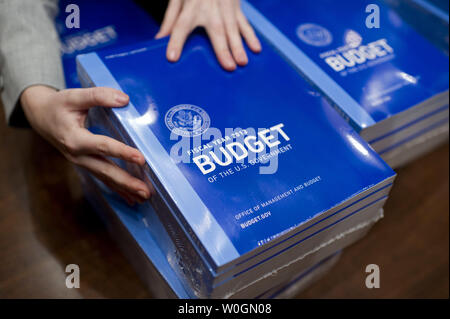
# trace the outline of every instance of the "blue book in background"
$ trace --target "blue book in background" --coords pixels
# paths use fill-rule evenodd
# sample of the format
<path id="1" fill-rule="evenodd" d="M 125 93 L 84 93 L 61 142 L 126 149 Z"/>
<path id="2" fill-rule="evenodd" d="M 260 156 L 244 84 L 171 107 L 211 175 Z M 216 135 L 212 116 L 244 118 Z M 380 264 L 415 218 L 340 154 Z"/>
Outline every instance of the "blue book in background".
<path id="1" fill-rule="evenodd" d="M 81 87 L 77 76 L 75 56 L 79 54 L 91 52 L 106 47 L 116 47 L 152 39 L 160 28 L 157 22 L 140 6 L 132 0 L 94 0 L 61 0 L 59 3 L 59 14 L 55 21 L 57 30 L 61 40 L 61 50 L 66 83 L 67 88 L 74 88 Z M 65 21 L 72 11 L 66 12 L 66 7 L 71 4 L 75 4 L 79 7 L 80 15 L 80 28 L 68 28 Z"/>
<path id="2" fill-rule="evenodd" d="M 385 0 L 390 6 L 394 8 L 403 19 L 413 26 L 415 30 L 422 34 L 434 44 L 448 55 L 449 53 L 449 2 L 446 0 Z"/>
<path id="3" fill-rule="evenodd" d="M 145 42 L 128 47 L 109 49 L 78 56 L 78 75 L 83 86 L 106 86 L 122 90 L 130 96 L 130 104 L 123 108 L 105 109 L 97 108 L 90 114 L 93 123 L 110 127 L 114 137 L 136 147 L 144 154 L 147 164 L 144 169 L 123 166 L 154 185 L 156 193 L 150 201 L 176 247 L 181 266 L 180 276 L 198 297 L 224 297 L 248 286 L 268 274 L 297 261 L 298 257 L 325 242 L 345 229 L 363 221 L 368 212 L 379 210 L 386 199 L 395 174 L 384 162 L 328 104 L 279 54 L 263 41 L 264 51 L 257 55 L 249 52 L 250 64 L 230 74 L 219 67 L 208 40 L 202 35 L 194 35 L 187 42 L 179 63 L 169 63 L 164 56 L 168 39 Z"/>
<path id="4" fill-rule="evenodd" d="M 417 150 L 425 150 L 424 144 L 433 145 L 433 141 L 423 137 L 434 129 L 444 127 L 443 133 L 433 140 L 438 141 L 448 136 L 448 86 L 449 68 L 448 57 L 419 34 L 392 9 L 379 1 L 369 1 L 351 0 L 342 2 L 329 0 L 284 1 L 282 4 L 272 0 L 250 0 L 243 2 L 243 8 L 248 18 L 257 30 L 309 81 L 327 97 L 340 113 L 362 136 L 380 154 L 393 166 L 397 166 L 417 156 Z M 380 27 L 369 28 L 365 20 L 373 11 L 366 12 L 367 6 L 374 4 L 378 7 Z M 416 143 L 414 148 L 404 148 L 412 143 Z"/>

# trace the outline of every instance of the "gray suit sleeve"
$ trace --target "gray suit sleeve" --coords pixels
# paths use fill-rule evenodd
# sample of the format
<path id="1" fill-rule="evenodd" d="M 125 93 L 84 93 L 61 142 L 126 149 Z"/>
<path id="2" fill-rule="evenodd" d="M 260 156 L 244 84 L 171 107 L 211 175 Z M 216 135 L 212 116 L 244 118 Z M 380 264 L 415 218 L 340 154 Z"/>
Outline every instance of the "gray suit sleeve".
<path id="1" fill-rule="evenodd" d="M 65 85 L 61 59 L 59 39 L 54 24 L 54 19 L 58 11 L 58 0 L 0 0 L 0 87 L 2 100 L 5 108 L 6 117 L 10 125 L 21 126 L 27 123 L 20 104 L 20 95 L 27 87 L 38 84 L 49 86 L 58 89 L 63 89 Z"/>

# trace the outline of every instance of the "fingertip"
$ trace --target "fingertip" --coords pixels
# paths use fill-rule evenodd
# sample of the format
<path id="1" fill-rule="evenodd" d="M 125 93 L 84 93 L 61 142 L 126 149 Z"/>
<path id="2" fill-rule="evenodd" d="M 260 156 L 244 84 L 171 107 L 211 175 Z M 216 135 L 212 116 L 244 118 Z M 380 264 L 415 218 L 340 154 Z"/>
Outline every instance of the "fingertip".
<path id="1" fill-rule="evenodd" d="M 235 58 L 238 65 L 240 66 L 244 66 L 248 64 L 248 58 L 244 51 L 243 51 L 238 54 L 237 54 L 236 58 Z"/>
<path id="2" fill-rule="evenodd" d="M 140 198 L 144 200 L 148 200 L 150 198 L 151 194 L 151 192 L 147 185 L 143 182 L 141 181 L 140 185 L 136 190 L 136 195 Z"/>
<path id="3" fill-rule="evenodd" d="M 155 38 L 156 39 L 160 39 L 166 37 L 170 34 L 167 30 L 163 30 L 162 28 L 156 33 Z"/>
<path id="4" fill-rule="evenodd" d="M 257 54 L 258 54 L 263 50 L 261 49 L 263 48 L 259 47 L 252 50 L 252 51 Z"/>
<path id="5" fill-rule="evenodd" d="M 140 154 L 133 155 L 132 159 L 134 162 L 140 166 L 143 166 L 145 163 L 145 159 L 142 154 L 138 153 Z"/>
<path id="6" fill-rule="evenodd" d="M 141 179 L 134 177 L 133 179 L 129 181 L 128 186 L 128 192 L 130 192 L 136 199 L 139 198 L 145 200 L 149 199 L 151 194 L 151 192 L 149 188 L 146 183 L 141 180 Z"/>
<path id="7" fill-rule="evenodd" d="M 142 190 L 139 190 L 137 193 L 142 200 L 148 200 L 150 197 L 150 192 Z"/>
<path id="8" fill-rule="evenodd" d="M 179 54 L 177 50 L 169 47 L 166 54 L 167 58 L 170 62 L 176 62 L 178 60 L 179 56 Z"/>
<path id="9" fill-rule="evenodd" d="M 154 38 L 157 39 L 159 39 L 163 37 L 163 34 L 161 28 L 156 34 Z"/>
<path id="10" fill-rule="evenodd" d="M 262 51 L 262 47 L 258 39 L 255 38 L 251 45 L 250 49 L 255 53 L 260 53 Z"/>
<path id="11" fill-rule="evenodd" d="M 126 94 L 120 91 L 117 91 L 115 94 L 115 101 L 121 106 L 123 106 L 129 103 L 129 96 Z"/>
<path id="12" fill-rule="evenodd" d="M 237 66 L 232 57 L 230 56 L 228 57 L 223 57 L 219 58 L 219 61 L 223 68 L 228 71 L 232 71 L 236 70 Z"/>
<path id="13" fill-rule="evenodd" d="M 236 70 L 237 66 L 235 63 L 232 63 L 228 64 L 224 64 L 222 65 L 224 69 L 231 72 Z"/>

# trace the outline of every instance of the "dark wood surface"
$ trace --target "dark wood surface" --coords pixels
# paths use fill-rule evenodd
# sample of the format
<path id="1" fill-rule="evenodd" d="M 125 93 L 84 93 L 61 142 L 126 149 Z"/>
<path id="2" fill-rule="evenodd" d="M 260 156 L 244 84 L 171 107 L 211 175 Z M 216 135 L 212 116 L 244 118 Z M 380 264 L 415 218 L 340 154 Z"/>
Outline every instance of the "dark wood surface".
<path id="1" fill-rule="evenodd" d="M 4 123 L 4 115 L 0 113 L 0 298 L 148 298 L 152 297 L 110 237 L 102 223 L 84 199 L 79 182 L 73 168 L 62 156 L 42 139 L 30 130 L 8 128 Z M 369 234 L 359 242 L 346 249 L 335 267 L 319 281 L 297 297 L 302 298 L 449 298 L 449 147 L 447 143 L 429 154 L 399 170 L 397 180 L 385 208 L 385 218 L 375 225 Z M 379 265 L 381 274 L 381 288 L 368 290 L 365 285 L 365 266 L 373 263 Z M 81 289 L 67 289 L 65 285 L 65 266 L 72 263 L 80 265 Z"/>

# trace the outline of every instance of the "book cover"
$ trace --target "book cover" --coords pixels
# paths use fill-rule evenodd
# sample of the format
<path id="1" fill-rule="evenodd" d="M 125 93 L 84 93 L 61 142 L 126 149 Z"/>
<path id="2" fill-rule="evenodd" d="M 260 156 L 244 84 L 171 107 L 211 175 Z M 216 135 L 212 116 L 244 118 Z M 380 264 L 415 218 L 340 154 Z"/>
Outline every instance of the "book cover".
<path id="1" fill-rule="evenodd" d="M 285 1 L 281 3 L 269 0 L 250 0 L 243 2 L 244 11 L 257 30 L 265 37 L 309 80 L 337 106 L 342 115 L 359 131 L 377 124 L 389 118 L 402 113 L 421 103 L 448 91 L 448 57 L 415 31 L 393 10 L 379 1 L 365 1 L 353 0 L 341 2 L 329 0 L 307 1 Z M 368 27 L 366 20 L 372 11 L 365 11 L 368 5 L 376 5 L 379 10 L 379 27 Z M 432 112 L 435 104 L 428 107 Z"/>
<path id="2" fill-rule="evenodd" d="M 203 250 L 214 269 L 232 262 L 243 256 L 264 246 L 320 214 L 385 181 L 393 178 L 395 174 L 352 128 L 342 120 L 320 95 L 316 93 L 278 53 L 265 43 L 262 54 L 249 53 L 250 64 L 230 74 L 220 68 L 207 39 L 201 35 L 194 35 L 189 39 L 179 62 L 174 64 L 167 61 L 164 54 L 168 39 L 145 42 L 124 48 L 109 49 L 77 57 L 80 79 L 85 86 L 107 86 L 119 89 L 130 95 L 130 103 L 127 107 L 108 110 L 116 126 L 120 126 L 134 144 L 143 152 L 150 169 L 149 176 L 171 211 Z"/>

